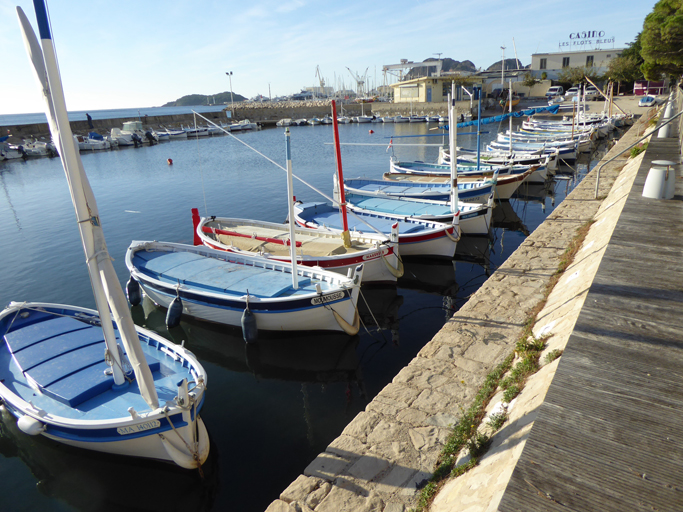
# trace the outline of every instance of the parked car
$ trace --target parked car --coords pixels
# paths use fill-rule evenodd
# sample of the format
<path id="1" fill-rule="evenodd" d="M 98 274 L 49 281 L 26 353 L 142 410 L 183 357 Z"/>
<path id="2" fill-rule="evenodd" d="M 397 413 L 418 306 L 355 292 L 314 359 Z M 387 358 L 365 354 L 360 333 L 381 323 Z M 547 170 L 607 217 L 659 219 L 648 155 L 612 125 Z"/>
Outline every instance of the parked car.
<path id="1" fill-rule="evenodd" d="M 653 106 L 657 104 L 657 98 L 653 96 L 649 95 L 645 96 L 639 100 L 638 106 L 641 107 L 649 107 Z"/>
<path id="2" fill-rule="evenodd" d="M 593 86 L 588 86 L 585 91 L 586 97 L 586 101 L 591 100 L 595 101 L 600 99 L 601 95 L 597 88 Z"/>
<path id="3" fill-rule="evenodd" d="M 551 86 L 546 93 L 546 98 L 549 100 L 559 96 L 563 95 L 564 91 L 562 86 Z"/>
<path id="4" fill-rule="evenodd" d="M 568 89 L 564 95 L 568 98 L 574 97 L 579 95 L 579 88 L 577 87 L 570 87 L 572 88 Z"/>

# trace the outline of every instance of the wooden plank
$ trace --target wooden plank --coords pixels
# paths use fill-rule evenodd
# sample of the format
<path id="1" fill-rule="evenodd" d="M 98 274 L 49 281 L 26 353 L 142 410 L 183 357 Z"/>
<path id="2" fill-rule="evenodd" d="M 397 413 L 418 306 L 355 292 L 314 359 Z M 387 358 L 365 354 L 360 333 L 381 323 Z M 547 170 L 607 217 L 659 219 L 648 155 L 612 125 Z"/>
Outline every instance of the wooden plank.
<path id="1" fill-rule="evenodd" d="M 499 506 L 500 511 L 524 510 L 534 512 L 562 510 L 616 512 L 647 510 L 683 510 L 683 357 L 683 201 L 652 200 L 642 197 L 642 191 L 652 160 L 665 159 L 680 161 L 679 139 L 652 139 L 574 329 L 521 456 Z M 678 179 L 675 194 L 683 196 L 683 180 Z"/>

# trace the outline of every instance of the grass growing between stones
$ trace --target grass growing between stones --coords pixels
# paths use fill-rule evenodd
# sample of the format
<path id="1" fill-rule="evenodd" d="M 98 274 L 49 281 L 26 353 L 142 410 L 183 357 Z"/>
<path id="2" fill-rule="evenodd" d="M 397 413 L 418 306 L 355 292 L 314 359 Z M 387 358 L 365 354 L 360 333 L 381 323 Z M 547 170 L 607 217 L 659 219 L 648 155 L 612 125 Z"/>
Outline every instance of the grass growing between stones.
<path id="1" fill-rule="evenodd" d="M 550 294 L 562 275 L 572 263 L 595 220 L 589 220 L 579 228 L 560 259 L 557 269 L 546 286 L 543 298 L 529 313 L 521 334 L 515 346 L 515 351 L 511 354 L 489 374 L 469 408 L 464 413 L 462 418 L 454 427 L 446 442 L 439 458 L 438 466 L 427 485 L 423 488 L 415 512 L 421 512 L 427 509 L 447 478 L 454 478 L 462 475 L 477 465 L 481 456 L 487 452 L 491 442 L 491 436 L 503 426 L 507 419 L 507 414 L 493 414 L 489 419 L 488 426 L 491 430 L 490 436 L 479 429 L 486 415 L 486 407 L 499 388 L 503 390 L 503 402 L 509 404 L 522 390 L 528 378 L 540 369 L 539 358 L 546 345 L 547 337 L 537 338 L 533 335 L 533 329 L 537 315 L 542 311 Z M 465 463 L 455 466 L 459 453 L 466 446 L 470 458 Z M 547 354 L 545 360 L 549 363 L 561 356 L 562 350 L 553 350 Z M 516 357 L 518 362 L 513 366 Z"/>

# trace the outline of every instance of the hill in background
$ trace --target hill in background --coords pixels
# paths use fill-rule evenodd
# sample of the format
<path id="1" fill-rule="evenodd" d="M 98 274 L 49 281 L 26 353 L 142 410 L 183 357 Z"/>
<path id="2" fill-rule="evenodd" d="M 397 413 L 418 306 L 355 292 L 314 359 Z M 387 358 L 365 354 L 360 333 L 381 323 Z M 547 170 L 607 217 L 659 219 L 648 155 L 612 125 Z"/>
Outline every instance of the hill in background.
<path id="1" fill-rule="evenodd" d="M 505 59 L 505 71 L 510 70 L 525 69 L 525 66 L 517 59 Z M 501 61 L 497 61 L 497 62 L 488 67 L 486 71 L 497 71 L 501 70 Z"/>
<path id="2" fill-rule="evenodd" d="M 441 59 L 442 63 L 442 71 L 446 72 L 449 71 L 457 71 L 476 72 L 477 70 L 476 66 L 469 60 L 463 61 L 457 61 L 450 58 Z M 416 68 L 412 68 L 406 75 L 406 79 L 410 79 L 427 76 L 432 76 L 436 71 L 436 65 L 434 66 Z M 428 58 L 422 62 L 438 62 L 438 59 L 432 58 Z"/>
<path id="3" fill-rule="evenodd" d="M 164 107 L 181 106 L 209 105 L 212 104 L 231 104 L 231 93 L 228 91 L 215 94 L 216 95 L 209 95 L 193 94 L 184 96 L 174 101 L 169 102 L 163 105 Z M 233 102 L 240 102 L 248 99 L 243 96 L 233 92 Z"/>

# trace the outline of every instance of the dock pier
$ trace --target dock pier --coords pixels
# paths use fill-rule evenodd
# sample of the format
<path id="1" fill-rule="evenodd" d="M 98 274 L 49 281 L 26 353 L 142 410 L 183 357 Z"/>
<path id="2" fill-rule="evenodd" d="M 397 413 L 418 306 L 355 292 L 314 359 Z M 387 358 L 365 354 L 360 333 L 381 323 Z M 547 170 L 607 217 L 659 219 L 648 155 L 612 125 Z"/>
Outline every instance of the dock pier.
<path id="1" fill-rule="evenodd" d="M 441 512 L 462 510 L 541 511 L 568 510 L 682 510 L 683 440 L 683 389 L 680 378 L 683 355 L 681 304 L 683 300 L 683 183 L 681 179 L 681 131 L 678 123 L 664 140 L 652 136 L 646 151 L 631 159 L 628 152 L 602 168 L 597 200 L 595 195 L 596 172 L 595 168 L 445 325 L 319 456 L 269 506 L 266 512 L 349 511 L 405 512 L 417 507 L 420 495 L 431 479 L 453 425 L 458 424 L 490 372 L 511 355 L 530 320 L 534 322 L 533 335 L 545 343 L 538 371 L 529 377 L 521 393 L 505 407 L 501 389 L 491 399 L 486 412 L 503 409 L 508 419 L 492 434 L 489 447 L 470 471 L 438 482 L 428 511 Z M 643 199 L 643 184 L 653 160 L 664 159 L 677 161 L 672 171 L 677 177 L 674 200 Z M 649 116 L 643 116 L 604 157 L 605 162 L 639 139 L 649 128 Z M 565 269 L 563 258 L 581 228 L 587 232 L 572 262 Z M 676 114 L 683 106 L 683 92 L 679 88 L 675 94 Z M 562 356 L 546 363 L 545 356 L 553 351 Z M 468 454 L 459 454 L 457 463 L 467 462 Z"/>

